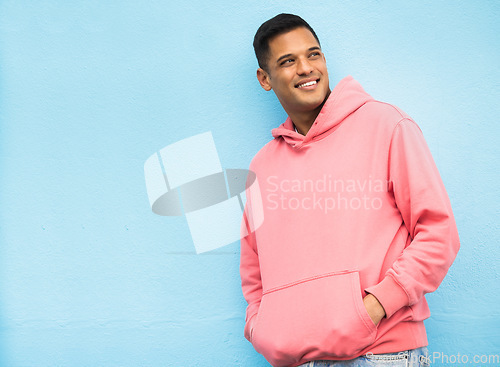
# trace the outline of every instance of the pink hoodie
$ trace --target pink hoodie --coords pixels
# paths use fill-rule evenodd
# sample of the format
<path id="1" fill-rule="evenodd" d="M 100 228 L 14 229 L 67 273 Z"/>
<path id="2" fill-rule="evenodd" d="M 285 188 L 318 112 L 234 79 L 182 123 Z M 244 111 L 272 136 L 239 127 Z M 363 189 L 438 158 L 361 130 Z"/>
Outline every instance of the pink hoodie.
<path id="1" fill-rule="evenodd" d="M 423 322 L 430 314 L 424 295 L 435 290 L 444 278 L 459 249 L 459 239 L 449 199 L 421 131 L 414 121 L 397 107 L 374 100 L 351 76 L 345 78 L 335 87 L 306 136 L 297 133 L 290 118 L 271 132 L 274 138 L 259 151 L 249 166 L 256 175 L 261 194 L 260 198 L 248 189 L 242 229 L 240 270 L 243 294 L 248 303 L 244 335 L 273 366 L 296 366 L 311 360 L 346 360 L 371 352 L 376 354 L 401 351 L 428 345 Z M 386 311 L 386 317 L 376 326 L 365 309 L 362 299 L 368 292 L 375 295 Z M 263 214 L 263 224 L 255 230 L 253 225 Z"/>

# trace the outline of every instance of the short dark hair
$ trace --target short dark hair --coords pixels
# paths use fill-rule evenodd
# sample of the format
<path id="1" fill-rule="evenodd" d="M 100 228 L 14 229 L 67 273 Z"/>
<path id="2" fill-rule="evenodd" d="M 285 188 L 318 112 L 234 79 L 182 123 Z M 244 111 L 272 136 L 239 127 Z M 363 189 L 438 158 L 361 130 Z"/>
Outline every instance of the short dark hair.
<path id="1" fill-rule="evenodd" d="M 269 44 L 272 38 L 300 27 L 304 27 L 311 32 L 319 44 L 321 44 L 316 34 L 310 25 L 302 18 L 296 15 L 282 13 L 266 21 L 260 26 L 255 35 L 253 45 L 256 56 L 258 61 L 259 67 L 267 71 L 267 63 L 270 51 Z"/>

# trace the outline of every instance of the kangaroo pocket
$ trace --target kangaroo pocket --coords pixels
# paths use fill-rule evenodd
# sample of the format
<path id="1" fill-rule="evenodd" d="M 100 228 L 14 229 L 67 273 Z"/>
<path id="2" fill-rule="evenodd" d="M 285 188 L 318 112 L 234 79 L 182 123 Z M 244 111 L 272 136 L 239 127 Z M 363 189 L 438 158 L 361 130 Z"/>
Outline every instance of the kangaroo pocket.
<path id="1" fill-rule="evenodd" d="M 274 366 L 287 366 L 300 361 L 333 357 L 345 358 L 352 357 L 375 341 L 376 327 L 367 312 L 363 304 L 358 271 L 345 271 L 309 278 L 264 292 L 252 334 L 252 342 L 256 351 L 260 353 Z"/>

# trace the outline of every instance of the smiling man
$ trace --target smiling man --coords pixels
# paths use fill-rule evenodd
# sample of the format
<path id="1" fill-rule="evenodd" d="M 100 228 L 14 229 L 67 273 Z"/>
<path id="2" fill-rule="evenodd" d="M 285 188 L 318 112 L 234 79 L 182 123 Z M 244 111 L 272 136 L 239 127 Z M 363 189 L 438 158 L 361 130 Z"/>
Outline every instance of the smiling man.
<path id="1" fill-rule="evenodd" d="M 272 131 L 273 139 L 258 152 L 250 164 L 250 170 L 256 173 L 262 195 L 262 203 L 248 191 L 242 226 L 240 270 L 243 294 L 248 303 L 244 335 L 273 366 L 371 366 L 378 365 L 405 366 L 428 366 L 427 337 L 423 321 L 430 315 L 424 295 L 437 289 L 455 258 L 460 246 L 455 222 L 447 194 L 421 131 L 415 122 L 397 107 L 375 100 L 350 76 L 344 78 L 331 91 L 325 59 L 316 33 L 302 18 L 289 14 L 281 14 L 263 23 L 255 35 L 254 47 L 259 65 L 257 76 L 260 85 L 267 91 L 273 90 L 288 116 L 287 120 Z M 261 226 L 252 232 L 253 224 L 264 218 Z"/>
<path id="2" fill-rule="evenodd" d="M 264 89 L 268 91 L 273 89 L 281 104 L 299 130 L 305 133 L 320 111 L 330 92 L 328 74 L 325 57 L 322 52 L 317 39 L 310 29 L 303 27 L 299 27 L 270 40 L 268 46 L 261 57 L 265 60 L 259 61 L 261 65 L 257 72 L 257 78 Z"/>

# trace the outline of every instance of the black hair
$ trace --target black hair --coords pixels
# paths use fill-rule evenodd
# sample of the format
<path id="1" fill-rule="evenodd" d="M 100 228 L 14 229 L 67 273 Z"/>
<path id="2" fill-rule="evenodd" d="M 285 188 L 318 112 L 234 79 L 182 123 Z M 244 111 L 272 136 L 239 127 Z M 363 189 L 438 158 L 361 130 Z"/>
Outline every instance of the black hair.
<path id="1" fill-rule="evenodd" d="M 320 44 L 319 40 L 316 34 L 309 24 L 302 18 L 296 15 L 282 13 L 266 21 L 260 26 L 255 35 L 253 45 L 256 56 L 258 61 L 259 67 L 267 71 L 267 63 L 270 51 L 269 44 L 272 38 L 300 27 L 304 27 L 311 32 L 319 44 Z"/>

